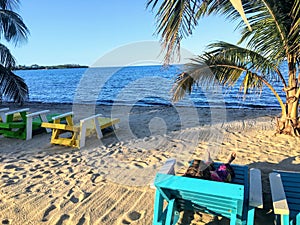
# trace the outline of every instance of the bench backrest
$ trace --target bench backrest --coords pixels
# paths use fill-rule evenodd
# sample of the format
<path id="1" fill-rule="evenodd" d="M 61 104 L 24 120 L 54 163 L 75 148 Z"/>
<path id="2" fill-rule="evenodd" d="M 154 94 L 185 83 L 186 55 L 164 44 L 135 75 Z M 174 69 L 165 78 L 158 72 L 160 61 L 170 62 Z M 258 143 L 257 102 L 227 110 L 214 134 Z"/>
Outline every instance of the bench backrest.
<path id="1" fill-rule="evenodd" d="M 165 199 L 176 199 L 178 210 L 189 210 L 204 211 L 216 215 L 220 215 L 229 218 L 234 214 L 240 219 L 242 219 L 244 198 L 244 186 L 240 184 L 226 183 L 200 179 L 157 173 L 155 181 L 155 185 L 158 191 L 163 195 Z"/>
<path id="2" fill-rule="evenodd" d="M 276 172 L 280 174 L 284 190 L 288 204 L 288 205 L 290 212 L 290 218 L 294 220 L 295 219 L 297 214 L 300 213 L 300 172 L 294 172 L 286 171 L 276 170 L 273 172 Z"/>

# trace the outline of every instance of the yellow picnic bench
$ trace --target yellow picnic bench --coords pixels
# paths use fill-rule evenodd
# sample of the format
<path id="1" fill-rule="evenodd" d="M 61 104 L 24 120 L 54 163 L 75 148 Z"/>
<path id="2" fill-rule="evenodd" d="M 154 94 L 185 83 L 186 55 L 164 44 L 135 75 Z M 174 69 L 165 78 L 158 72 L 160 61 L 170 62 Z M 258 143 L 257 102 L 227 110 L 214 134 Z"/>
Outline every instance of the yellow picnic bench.
<path id="1" fill-rule="evenodd" d="M 80 120 L 79 123 L 74 123 L 73 118 L 74 112 L 67 112 L 69 113 L 62 114 L 58 116 L 52 117 L 53 123 L 44 122 L 41 126 L 45 128 L 52 129 L 51 144 L 55 144 L 73 147 L 81 148 L 85 146 L 85 141 L 86 137 L 95 132 L 96 132 L 98 140 L 103 137 L 102 130 L 109 127 L 113 127 L 114 129 L 118 128 L 119 119 L 115 119 L 107 118 L 103 117 L 100 113 Z"/>

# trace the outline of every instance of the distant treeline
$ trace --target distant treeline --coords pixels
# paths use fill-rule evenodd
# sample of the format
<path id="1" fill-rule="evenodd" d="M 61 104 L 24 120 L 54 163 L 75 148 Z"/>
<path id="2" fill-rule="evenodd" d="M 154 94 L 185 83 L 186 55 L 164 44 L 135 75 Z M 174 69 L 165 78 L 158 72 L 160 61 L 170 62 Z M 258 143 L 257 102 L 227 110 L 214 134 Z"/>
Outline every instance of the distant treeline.
<path id="1" fill-rule="evenodd" d="M 23 65 L 19 65 L 13 68 L 13 70 L 32 70 L 49 69 L 56 69 L 73 68 L 88 68 L 88 66 L 86 66 L 75 64 L 68 64 L 60 65 L 46 66 L 42 66 L 35 64 L 34 65 L 28 66 Z"/>

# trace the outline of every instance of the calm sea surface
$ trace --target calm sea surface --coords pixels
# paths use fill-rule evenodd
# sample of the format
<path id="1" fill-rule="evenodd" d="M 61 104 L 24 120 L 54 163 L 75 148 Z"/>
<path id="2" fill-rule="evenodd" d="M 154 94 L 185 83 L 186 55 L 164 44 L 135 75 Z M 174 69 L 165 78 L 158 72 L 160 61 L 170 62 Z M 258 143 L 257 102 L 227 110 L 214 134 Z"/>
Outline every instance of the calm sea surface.
<path id="1" fill-rule="evenodd" d="M 172 105 L 170 91 L 177 74 L 181 72 L 181 66 L 171 66 L 167 69 L 160 66 L 137 66 L 135 67 L 125 67 L 119 68 L 115 67 L 105 68 L 94 68 L 39 70 L 23 70 L 15 71 L 15 73 L 24 79 L 29 88 L 29 101 L 34 102 L 57 103 L 65 103 L 82 102 L 109 105 L 115 104 L 122 105 L 138 105 L 142 106 L 157 105 Z M 176 104 L 186 106 L 193 105 L 197 107 L 215 107 L 240 108 L 279 108 L 277 101 L 269 89 L 264 88 L 262 94 L 252 93 L 245 99 L 240 91 L 238 86 L 228 89 L 217 87 L 206 89 L 198 87 L 190 94 Z M 279 83 L 274 85 L 277 90 L 281 90 L 282 86 Z M 279 91 L 281 95 L 285 94 Z"/>

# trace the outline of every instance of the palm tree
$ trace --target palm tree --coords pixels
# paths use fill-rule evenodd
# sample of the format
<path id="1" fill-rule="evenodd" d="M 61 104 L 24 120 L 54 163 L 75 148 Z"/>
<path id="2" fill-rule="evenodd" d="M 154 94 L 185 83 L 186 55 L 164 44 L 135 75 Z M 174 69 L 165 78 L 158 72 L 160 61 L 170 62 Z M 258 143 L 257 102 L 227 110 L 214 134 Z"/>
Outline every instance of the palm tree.
<path id="1" fill-rule="evenodd" d="M 178 100 L 187 92 L 191 92 L 193 85 L 199 83 L 209 85 L 215 82 L 224 86 L 231 86 L 236 84 L 238 80 L 242 80 L 241 87 L 246 95 L 249 89 L 257 89 L 261 90 L 264 85 L 268 87 L 276 97 L 281 108 L 281 116 L 277 121 L 277 132 L 300 136 L 300 120 L 298 115 L 298 111 L 300 92 L 300 69 L 299 65 L 300 47 L 299 43 L 300 25 L 300 0 L 254 0 L 252 1 L 243 1 L 243 8 L 252 29 L 252 31 L 247 28 L 244 23 L 239 23 L 237 28 L 241 30 L 241 38 L 237 45 L 220 41 L 209 45 L 209 50 L 202 55 L 193 60 L 187 67 L 186 71 L 179 75 L 174 87 L 174 100 Z M 158 32 L 161 32 L 167 47 L 173 43 L 172 34 L 177 37 L 177 41 L 192 28 L 197 25 L 197 21 L 201 16 L 208 15 L 212 13 L 220 13 L 226 15 L 227 18 L 236 20 L 241 18 L 237 12 L 232 6 L 229 1 L 207 0 L 202 2 L 190 0 L 191 1 L 180 1 L 185 3 L 184 5 L 193 5 L 192 11 L 190 6 L 183 10 L 183 4 L 177 9 L 181 12 L 180 16 L 170 15 L 166 7 L 161 7 L 157 14 L 165 16 L 159 17 Z M 281 81 L 285 95 L 285 99 L 282 99 L 277 91 L 273 88 L 274 81 Z M 283 62 L 287 62 L 287 66 L 288 74 L 283 74 L 282 71 Z M 208 74 L 203 72 L 207 67 L 213 72 Z M 173 25 L 176 22 L 181 25 L 176 27 L 170 25 L 170 21 Z M 173 47 L 178 43 L 174 42 Z"/>
<path id="2" fill-rule="evenodd" d="M 2 98 L 2 96 L 15 102 L 22 103 L 28 98 L 28 88 L 23 79 L 14 74 L 12 70 L 16 65 L 15 60 L 8 48 L 4 45 L 0 43 L 0 101 Z M 16 10 L 19 4 L 19 0 L 0 0 L 0 39 L 3 38 L 7 41 L 12 43 L 16 45 L 22 42 L 27 40 L 29 32 L 21 17 L 15 12 L 12 10 Z"/>

